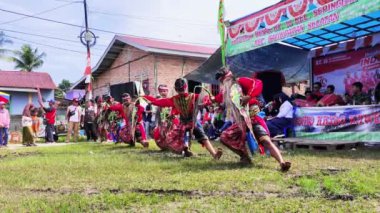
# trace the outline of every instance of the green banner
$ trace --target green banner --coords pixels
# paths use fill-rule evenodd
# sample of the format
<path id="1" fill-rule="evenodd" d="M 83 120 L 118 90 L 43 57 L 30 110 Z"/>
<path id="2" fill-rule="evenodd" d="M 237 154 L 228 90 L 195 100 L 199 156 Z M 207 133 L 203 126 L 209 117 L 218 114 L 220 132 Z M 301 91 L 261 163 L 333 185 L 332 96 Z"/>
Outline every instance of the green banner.
<path id="1" fill-rule="evenodd" d="M 359 17 L 380 10 L 380 0 L 297 0 L 291 3 L 275 5 L 264 13 L 259 13 L 234 22 L 227 30 L 228 33 L 226 51 L 227 49 L 227 56 L 232 56 L 238 54 L 275 43 L 310 32 Z"/>

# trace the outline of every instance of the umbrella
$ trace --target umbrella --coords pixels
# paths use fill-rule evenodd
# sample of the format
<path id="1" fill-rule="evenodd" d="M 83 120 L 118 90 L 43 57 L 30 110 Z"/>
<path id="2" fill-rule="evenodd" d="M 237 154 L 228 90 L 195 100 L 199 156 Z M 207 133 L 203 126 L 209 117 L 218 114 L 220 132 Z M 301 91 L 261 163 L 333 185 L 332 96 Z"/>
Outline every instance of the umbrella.
<path id="1" fill-rule="evenodd" d="M 0 102 L 8 103 L 10 101 L 5 98 L 1 96 L 0 97 Z"/>
<path id="2" fill-rule="evenodd" d="M 0 92 L 0 97 L 1 97 L 7 100 L 8 103 L 10 99 L 10 94 L 4 93 L 5 92 Z"/>
<path id="3" fill-rule="evenodd" d="M 79 90 L 73 89 L 75 90 L 71 90 L 65 94 L 65 99 L 68 100 L 73 100 L 74 98 L 81 99 L 85 96 L 85 90 Z"/>

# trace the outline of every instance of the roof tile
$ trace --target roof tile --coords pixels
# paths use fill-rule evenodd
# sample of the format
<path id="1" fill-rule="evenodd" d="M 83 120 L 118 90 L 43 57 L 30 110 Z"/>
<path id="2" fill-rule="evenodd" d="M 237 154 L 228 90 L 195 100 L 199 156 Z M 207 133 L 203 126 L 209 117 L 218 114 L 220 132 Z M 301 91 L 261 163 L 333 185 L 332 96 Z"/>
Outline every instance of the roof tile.
<path id="1" fill-rule="evenodd" d="M 11 71 L 0 71 L 0 87 L 26 88 L 31 88 L 52 89 L 56 89 L 56 86 L 51 77 L 48 73 L 40 72 L 33 72 Z"/>

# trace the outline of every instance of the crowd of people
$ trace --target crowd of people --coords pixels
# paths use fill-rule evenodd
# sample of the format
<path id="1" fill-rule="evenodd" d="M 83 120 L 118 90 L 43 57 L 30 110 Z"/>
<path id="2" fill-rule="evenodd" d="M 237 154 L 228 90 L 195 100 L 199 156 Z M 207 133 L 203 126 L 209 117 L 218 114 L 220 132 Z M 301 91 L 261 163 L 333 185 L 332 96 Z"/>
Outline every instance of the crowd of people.
<path id="1" fill-rule="evenodd" d="M 117 102 L 109 95 L 86 101 L 82 107 L 79 99 L 73 99 L 66 112 L 66 117 L 68 124 L 66 142 L 78 141 L 79 129 L 84 128 L 88 141 L 126 143 L 134 146 L 138 143 L 145 147 L 149 147 L 150 136 L 154 140 L 159 148 L 189 157 L 193 156 L 191 149 L 191 142 L 194 138 L 207 150 L 214 159 L 219 159 L 223 154 L 223 150 L 214 148 L 212 141 L 218 140 L 238 155 L 242 163 L 250 163 L 252 154 L 256 152 L 263 154 L 267 153 L 274 157 L 280 165 L 281 170 L 286 171 L 291 167 L 290 162 L 284 161 L 278 148 L 272 143 L 271 138 L 283 134 L 285 129 L 293 124 L 294 106 L 302 106 L 366 105 L 379 102 L 380 87 L 378 84 L 372 95 L 363 92 L 363 85 L 359 82 L 354 82 L 351 89 L 351 93 L 344 96 L 336 95 L 334 85 L 329 85 L 324 93 L 321 92 L 321 83 L 317 82 L 313 84 L 312 90 L 307 90 L 304 96 L 296 94 L 290 97 L 283 93 L 276 94 L 271 102 L 265 103 L 262 97 L 263 84 L 259 79 L 246 77 L 236 78 L 228 68 L 223 68 L 217 73 L 215 78 L 220 82 L 221 92 L 215 96 L 188 92 L 188 85 L 186 80 L 182 78 L 176 80 L 174 88 L 177 95 L 169 97 L 169 85 L 160 85 L 158 89 L 159 97 L 147 96 L 135 97 L 127 93 L 122 94 L 122 102 Z M 41 125 L 37 116 L 43 112 L 46 137 L 46 142 L 51 143 L 57 140 L 55 136 L 55 126 L 57 109 L 55 101 L 49 101 L 49 107 L 44 107 L 40 91 L 38 89 L 38 100 L 40 109 L 31 104 L 26 105 L 23 112 L 22 121 L 23 145 L 28 146 L 35 146 L 35 141 Z M 10 121 L 9 112 L 4 108 L 5 103 L 0 102 L 0 145 L 6 146 Z M 147 103 L 144 107 L 141 102 Z"/>
<path id="2" fill-rule="evenodd" d="M 305 94 L 304 96 L 297 94 L 293 95 L 292 98 L 295 99 L 294 104 L 298 106 L 305 107 L 315 107 L 346 105 L 363 105 L 380 104 L 380 83 L 373 89 L 369 89 L 366 93 L 364 89 L 364 85 L 360 82 L 356 82 L 352 83 L 351 88 L 346 88 L 347 90 L 344 96 L 335 93 L 335 85 L 328 85 L 324 93 L 321 92 L 322 84 L 319 82 L 314 82 L 312 90 L 306 90 Z"/>
<path id="3" fill-rule="evenodd" d="M 224 68 L 217 73 L 216 78 L 220 83 L 222 89 L 218 96 L 190 93 L 186 79 L 180 78 L 175 81 L 174 89 L 177 94 L 169 97 L 170 90 L 168 85 L 162 85 L 158 87 L 159 97 L 147 96 L 136 97 L 126 93 L 122 94 L 122 102 L 115 101 L 110 95 L 99 97 L 82 103 L 77 99 L 73 99 L 66 112 L 66 118 L 68 122 L 66 142 L 78 141 L 79 129 L 84 128 L 88 141 L 126 143 L 135 146 L 137 142 L 148 149 L 150 136 L 160 149 L 189 157 L 194 155 L 191 148 L 192 140 L 198 141 L 209 153 L 212 158 L 218 160 L 223 156 L 223 149 L 214 147 L 213 140 L 217 139 L 229 149 L 238 155 L 242 163 L 251 163 L 252 154 L 257 153 L 263 154 L 268 153 L 278 162 L 281 170 L 286 172 L 291 166 L 290 162 L 286 162 L 278 149 L 272 142 L 270 137 L 276 125 L 276 119 L 282 122 L 287 122 L 289 118 L 287 112 L 282 112 L 287 107 L 280 107 L 280 114 L 270 122 L 265 120 L 259 112 L 263 106 L 260 101 L 263 84 L 259 79 L 245 77 L 235 78 L 230 70 Z M 23 145 L 28 146 L 35 146 L 35 141 L 41 125 L 38 121 L 39 111 L 43 110 L 46 136 L 46 142 L 52 142 L 56 141 L 54 126 L 57 110 L 55 101 L 49 101 L 49 106 L 45 108 L 39 91 L 39 109 L 32 104 L 25 106 L 22 118 L 23 134 Z M 281 103 L 286 103 L 287 99 L 283 96 L 278 96 L 277 100 Z M 8 123 L 1 123 L 4 115 L 0 114 L 0 127 L 8 126 Z M 6 112 L 0 108 L 0 113 Z"/>

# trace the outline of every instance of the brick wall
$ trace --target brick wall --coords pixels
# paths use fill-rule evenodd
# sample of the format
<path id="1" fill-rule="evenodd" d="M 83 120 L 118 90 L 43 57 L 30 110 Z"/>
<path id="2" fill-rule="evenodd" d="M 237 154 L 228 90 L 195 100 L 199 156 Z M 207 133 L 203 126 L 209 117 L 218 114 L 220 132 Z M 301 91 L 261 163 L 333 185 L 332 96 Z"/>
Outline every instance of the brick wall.
<path id="1" fill-rule="evenodd" d="M 156 61 L 157 67 L 157 84 L 167 84 L 171 89 L 174 85 L 175 79 L 187 74 L 195 69 L 207 59 L 205 59 L 159 54 L 148 53 L 128 45 L 127 45 L 110 67 L 116 67 L 129 61 L 131 61 L 147 55 L 146 57 L 123 66 L 105 71 L 99 76 L 94 79 L 93 87 L 94 89 L 94 96 L 103 95 L 109 93 L 109 85 L 124 83 L 131 81 L 149 80 L 149 84 L 148 93 L 155 95 L 156 93 L 156 86 L 154 69 Z"/>

